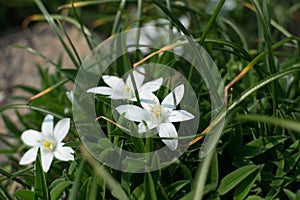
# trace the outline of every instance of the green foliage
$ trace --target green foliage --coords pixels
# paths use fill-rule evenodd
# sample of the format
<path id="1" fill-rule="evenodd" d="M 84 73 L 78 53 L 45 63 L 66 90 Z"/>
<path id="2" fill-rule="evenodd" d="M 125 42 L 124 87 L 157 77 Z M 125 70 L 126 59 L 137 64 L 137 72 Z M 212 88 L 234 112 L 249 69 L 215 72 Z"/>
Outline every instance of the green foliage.
<path id="1" fill-rule="evenodd" d="M 4 122 L 6 133 L 0 133 L 0 139 L 6 148 L 0 150 L 0 154 L 4 156 L 6 160 L 0 163 L 0 194 L 3 199 L 121 199 L 182 199 L 299 199 L 300 161 L 300 128 L 299 124 L 300 116 L 299 80 L 300 74 L 300 37 L 292 27 L 296 26 L 292 19 L 299 7 L 299 3 L 290 4 L 282 1 L 247 1 L 242 4 L 239 0 L 234 10 L 226 10 L 226 1 L 220 1 L 211 12 L 207 11 L 209 1 L 164 1 L 122 0 L 80 1 L 60 6 L 55 15 L 48 7 L 54 6 L 49 2 L 34 0 L 42 15 L 39 19 L 47 21 L 61 42 L 74 67 L 70 69 L 62 68 L 61 60 L 55 61 L 48 58 L 42 53 L 31 48 L 22 46 L 13 46 L 26 50 L 50 63 L 57 73 L 51 74 L 43 66 L 37 65 L 41 82 L 34 87 L 23 85 L 15 86 L 29 94 L 17 98 L 25 103 L 15 104 L 0 107 L 1 116 Z M 187 35 L 192 36 L 197 43 L 201 44 L 211 56 L 218 67 L 225 84 L 230 83 L 246 66 L 247 74 L 229 88 L 227 113 L 221 113 L 214 119 L 216 124 L 226 117 L 226 124 L 217 144 L 206 157 L 200 158 L 199 153 L 203 140 L 191 145 L 179 159 L 156 171 L 144 173 L 131 173 L 115 170 L 96 161 L 83 147 L 73 122 L 65 143 L 76 151 L 74 162 L 62 162 L 55 160 L 48 173 L 43 172 L 39 157 L 33 166 L 26 168 L 17 164 L 27 148 L 21 141 L 20 137 L 23 131 L 29 129 L 39 130 L 44 115 L 51 114 L 57 118 L 72 117 L 72 103 L 66 96 L 66 83 L 74 83 L 83 58 L 79 57 L 76 49 L 65 30 L 65 22 L 69 23 L 83 32 L 86 40 L 91 49 L 101 42 L 96 39 L 100 35 L 106 37 L 160 18 L 168 19 L 168 27 L 175 27 Z M 115 152 L 110 148 L 109 143 L 133 152 L 149 152 L 163 145 L 159 137 L 147 138 L 133 137 L 138 133 L 135 123 L 129 125 L 132 135 L 125 134 L 122 125 L 129 122 L 122 115 L 117 122 L 113 122 L 112 109 L 109 101 L 104 95 L 95 95 L 96 114 L 110 119 L 99 118 L 98 122 L 108 138 L 98 140 L 94 148 L 103 147 L 98 157 L 111 155 Z M 211 101 L 208 90 L 199 74 L 183 61 L 175 57 L 169 52 L 163 52 L 152 57 L 149 62 L 166 64 L 183 74 L 197 93 L 200 121 L 197 135 L 205 134 L 205 128 L 214 124 L 208 124 L 211 116 L 210 105 Z M 148 56 L 139 51 L 131 55 L 123 55 L 112 64 L 108 72 L 114 75 L 121 75 L 132 68 L 132 64 Z M 145 166 L 139 159 L 132 159 L 128 167 L 139 170 Z M 187 28 L 178 20 L 182 14 L 190 17 L 191 25 Z M 168 92 L 165 87 L 156 92 L 159 97 L 164 97 Z M 5 111 L 15 110 L 17 122 Z M 43 91 L 46 93 L 37 98 L 27 99 Z M 21 108 L 31 111 L 24 114 L 19 112 Z M 183 46 L 189 41 L 181 41 Z M 284 14 L 275 12 L 280 9 Z M 15 184 L 21 185 L 15 190 Z M 158 158 L 153 158 L 155 165 Z M 100 80 L 99 85 L 105 84 Z"/>

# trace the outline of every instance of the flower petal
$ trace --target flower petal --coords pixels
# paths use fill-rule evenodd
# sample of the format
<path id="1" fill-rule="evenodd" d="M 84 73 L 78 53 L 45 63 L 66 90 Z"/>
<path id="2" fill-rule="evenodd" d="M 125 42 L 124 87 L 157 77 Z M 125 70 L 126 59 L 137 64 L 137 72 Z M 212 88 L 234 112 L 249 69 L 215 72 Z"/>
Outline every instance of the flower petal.
<path id="1" fill-rule="evenodd" d="M 22 133 L 21 138 L 24 143 L 29 146 L 40 146 L 40 142 L 38 142 L 43 140 L 43 134 L 37 131 L 33 130 L 29 129 L 31 130 L 27 130 Z"/>
<path id="2" fill-rule="evenodd" d="M 147 121 L 145 126 L 144 122 L 140 122 L 138 125 L 138 131 L 139 133 L 143 133 L 156 127 L 157 127 L 157 124 L 150 121 Z"/>
<path id="3" fill-rule="evenodd" d="M 152 110 L 154 105 L 156 105 L 160 103 L 159 100 L 153 93 L 149 92 L 145 92 L 140 94 L 140 102 L 142 106 L 146 111 L 150 112 Z"/>
<path id="4" fill-rule="evenodd" d="M 168 122 L 177 122 L 186 121 L 194 118 L 194 116 L 190 113 L 184 110 L 173 110 L 173 112 L 172 110 L 168 116 Z"/>
<path id="5" fill-rule="evenodd" d="M 143 120 L 146 121 L 147 119 L 147 114 L 142 108 L 132 105 L 123 105 L 116 107 L 116 110 L 121 114 L 125 113 L 125 118 L 132 121 L 142 122 Z"/>
<path id="6" fill-rule="evenodd" d="M 112 95 L 113 93 L 113 92 L 112 88 L 108 87 L 100 86 L 102 87 L 96 87 L 88 89 L 87 92 L 88 93 L 100 94 L 105 95 Z"/>
<path id="7" fill-rule="evenodd" d="M 48 150 L 44 148 L 41 148 L 41 159 L 42 167 L 44 171 L 44 172 L 48 172 L 48 171 L 53 160 L 54 155 L 53 154 L 53 153 Z"/>
<path id="8" fill-rule="evenodd" d="M 161 86 L 163 81 L 163 78 L 159 78 L 157 79 L 156 79 L 152 81 L 150 81 L 142 85 L 139 91 L 139 93 L 148 92 L 154 92 L 158 90 Z"/>
<path id="9" fill-rule="evenodd" d="M 125 86 L 125 84 L 123 80 L 123 79 L 120 78 L 116 76 L 103 75 L 102 78 L 105 83 L 113 89 L 117 88 L 121 86 Z"/>
<path id="10" fill-rule="evenodd" d="M 61 120 L 56 124 L 56 125 L 54 129 L 54 137 L 57 143 L 59 143 L 64 139 L 68 132 L 70 128 L 70 118 L 65 118 Z"/>
<path id="11" fill-rule="evenodd" d="M 174 137 L 178 137 L 178 134 L 173 124 L 171 123 L 162 123 L 164 124 L 160 124 L 157 128 L 158 132 L 160 137 L 168 137 L 172 138 Z M 165 139 L 161 140 L 168 146 L 168 148 L 172 150 L 173 151 L 175 151 L 178 145 L 178 139 Z"/>
<path id="12" fill-rule="evenodd" d="M 141 87 L 145 77 L 143 74 L 144 72 L 145 74 L 145 71 L 143 67 L 141 67 L 137 68 L 138 69 L 132 71 L 134 80 L 136 84 L 137 89 L 139 89 Z M 135 88 L 134 89 L 133 85 L 132 81 L 133 82 L 131 78 L 130 72 L 128 75 L 127 79 L 126 80 L 126 86 L 130 87 L 132 90 L 133 92 Z"/>
<path id="13" fill-rule="evenodd" d="M 179 104 L 183 97 L 184 93 L 184 85 L 182 84 L 178 86 L 173 90 L 173 91 L 166 96 L 162 102 L 162 105 L 166 107 L 167 108 L 171 109 L 175 109 L 178 104 Z M 175 100 L 174 98 L 175 95 Z"/>
<path id="14" fill-rule="evenodd" d="M 37 154 L 39 147 L 37 146 L 35 147 L 34 147 L 30 149 L 26 152 L 25 153 L 22 157 L 19 162 L 20 165 L 25 165 L 30 163 L 36 160 Z"/>
<path id="15" fill-rule="evenodd" d="M 74 155 L 73 157 L 74 150 L 70 147 L 63 147 L 64 143 L 60 143 L 57 147 L 56 151 L 54 152 L 54 156 L 58 159 L 64 161 L 69 161 L 74 160 Z"/>
<path id="16" fill-rule="evenodd" d="M 50 114 L 46 115 L 43 121 L 41 129 L 42 129 L 43 136 L 44 134 L 47 137 L 51 137 L 53 134 L 53 118 L 55 118 L 51 115 Z"/>

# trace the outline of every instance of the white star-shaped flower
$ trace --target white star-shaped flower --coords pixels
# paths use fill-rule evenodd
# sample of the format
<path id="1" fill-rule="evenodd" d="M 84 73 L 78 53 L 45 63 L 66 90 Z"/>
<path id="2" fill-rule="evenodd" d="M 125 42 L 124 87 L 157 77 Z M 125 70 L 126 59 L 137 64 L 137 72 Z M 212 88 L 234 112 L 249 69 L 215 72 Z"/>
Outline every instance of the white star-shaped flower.
<path id="1" fill-rule="evenodd" d="M 192 114 L 184 110 L 174 110 L 179 103 L 182 99 L 184 94 L 184 86 L 183 84 L 176 87 L 172 92 L 167 95 L 161 103 L 160 103 L 158 98 L 152 93 L 141 93 L 141 104 L 143 108 L 133 105 L 122 105 L 115 108 L 121 114 L 125 113 L 125 118 L 132 121 L 139 122 L 138 127 L 138 132 L 143 133 L 156 127 L 158 133 L 160 137 L 167 138 L 177 138 L 178 134 L 175 127 L 172 123 L 185 121 L 195 118 Z M 177 149 L 178 143 L 178 139 L 164 139 L 162 141 L 173 151 Z"/>
<path id="2" fill-rule="evenodd" d="M 54 157 L 60 160 L 65 161 L 69 161 L 74 160 L 73 152 L 74 153 L 72 148 L 68 147 L 64 147 L 64 143 L 62 141 L 68 133 L 70 126 L 70 118 L 65 118 L 59 121 L 53 129 L 53 115 L 46 115 L 42 123 L 41 132 L 32 129 L 24 131 L 21 136 L 22 141 L 27 145 L 33 147 L 24 154 L 19 163 L 22 165 L 28 164 L 36 160 L 38 151 L 40 148 L 42 168 L 46 173 L 49 169 Z"/>
<path id="3" fill-rule="evenodd" d="M 109 87 L 102 86 L 98 87 L 91 88 L 87 90 L 88 93 L 92 93 L 105 95 L 109 95 L 109 98 L 116 100 L 126 100 L 136 101 L 135 90 L 131 77 L 129 74 L 128 76 L 125 84 L 124 80 L 116 76 L 103 75 L 102 78 L 103 80 Z M 138 93 L 145 92 L 145 91 L 152 92 L 157 91 L 160 87 L 164 79 L 160 78 L 156 79 L 143 84 L 145 77 L 144 75 L 145 71 L 143 67 L 139 67 L 137 70 L 133 70 L 133 77 L 136 84 L 136 88 L 138 92 Z"/>

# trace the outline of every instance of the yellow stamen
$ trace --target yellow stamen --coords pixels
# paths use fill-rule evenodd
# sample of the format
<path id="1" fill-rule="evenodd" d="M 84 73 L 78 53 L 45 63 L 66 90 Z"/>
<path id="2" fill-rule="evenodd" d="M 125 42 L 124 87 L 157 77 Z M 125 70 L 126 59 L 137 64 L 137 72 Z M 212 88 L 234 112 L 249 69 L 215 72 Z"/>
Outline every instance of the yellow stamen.
<path id="1" fill-rule="evenodd" d="M 129 93 L 131 89 L 129 88 L 131 87 L 126 87 L 125 89 L 127 93 Z"/>
<path id="2" fill-rule="evenodd" d="M 44 143 L 44 147 L 49 148 L 51 144 L 49 141 L 45 141 Z"/>

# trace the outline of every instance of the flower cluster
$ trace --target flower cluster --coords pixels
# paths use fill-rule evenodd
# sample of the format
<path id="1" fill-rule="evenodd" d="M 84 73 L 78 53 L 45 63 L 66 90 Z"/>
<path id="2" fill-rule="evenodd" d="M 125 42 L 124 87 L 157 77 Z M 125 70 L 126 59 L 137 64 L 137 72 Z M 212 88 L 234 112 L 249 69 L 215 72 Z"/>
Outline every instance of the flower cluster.
<path id="1" fill-rule="evenodd" d="M 129 75 L 125 83 L 121 78 L 114 76 L 110 76 L 106 75 L 102 77 L 105 83 L 111 87 L 97 87 L 86 90 L 91 93 L 106 95 L 109 95 L 109 98 L 116 100 L 125 100 L 136 101 L 135 91 L 133 83 L 135 81 L 138 95 L 139 95 L 141 107 L 131 104 L 121 105 L 115 108 L 118 113 L 124 115 L 129 121 L 139 122 L 138 126 L 138 130 L 141 134 L 156 128 L 156 129 L 160 137 L 165 138 L 161 140 L 173 151 L 175 151 L 178 145 L 178 134 L 173 122 L 180 122 L 190 120 L 194 118 L 192 114 L 184 110 L 176 110 L 177 105 L 181 102 L 184 94 L 184 85 L 182 84 L 178 86 L 165 97 L 161 103 L 158 98 L 153 92 L 157 91 L 161 86 L 164 78 L 160 78 L 143 84 L 145 76 L 145 69 L 141 67 L 133 71 L 131 76 Z M 132 77 L 135 80 L 131 80 Z"/>

